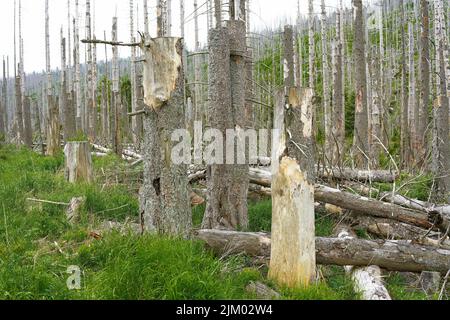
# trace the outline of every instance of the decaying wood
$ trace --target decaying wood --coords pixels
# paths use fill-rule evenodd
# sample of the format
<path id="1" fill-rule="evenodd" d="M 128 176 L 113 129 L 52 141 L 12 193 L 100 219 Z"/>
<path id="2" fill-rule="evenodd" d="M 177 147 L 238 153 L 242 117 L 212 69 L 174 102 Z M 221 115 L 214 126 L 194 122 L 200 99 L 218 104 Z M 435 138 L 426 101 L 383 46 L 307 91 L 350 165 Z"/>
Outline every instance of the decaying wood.
<path id="1" fill-rule="evenodd" d="M 388 292 L 383 283 L 381 271 L 380 266 L 372 265 L 367 267 L 361 268 L 350 266 L 345 267 L 346 272 L 351 275 L 351 277 L 354 283 L 354 287 L 355 291 L 361 294 L 363 300 L 392 300 Z M 345 239 L 355 239 L 356 235 L 348 227 L 341 227 L 341 230 L 339 231 L 338 238 Z"/>
<path id="2" fill-rule="evenodd" d="M 280 163 L 278 172 L 275 176 L 273 184 L 272 203 L 272 237 L 271 258 L 269 272 L 269 277 L 278 283 L 290 287 L 307 286 L 315 280 L 315 241 L 314 185 L 306 177 L 307 173 L 301 170 L 297 160 L 285 156 Z"/>
<path id="3" fill-rule="evenodd" d="M 76 198 L 72 198 L 68 206 L 66 213 L 67 219 L 70 224 L 74 224 L 78 222 L 80 217 L 80 211 L 82 207 L 85 203 L 87 198 L 83 197 L 74 197 Z"/>
<path id="4" fill-rule="evenodd" d="M 154 232 L 176 236 L 186 236 L 192 228 L 192 214 L 190 205 L 188 189 L 187 166 L 183 164 L 176 164 L 172 156 L 172 151 L 175 144 L 172 140 L 172 133 L 176 130 L 184 127 L 184 75 L 182 65 L 182 41 L 178 38 L 166 38 L 148 39 L 151 45 L 143 48 L 146 59 L 144 66 L 144 90 L 145 102 L 148 113 L 143 117 L 144 129 L 144 140 L 142 145 L 144 170 L 144 182 L 140 192 L 141 223 L 143 228 L 146 232 Z"/>
<path id="5" fill-rule="evenodd" d="M 151 108 L 157 110 L 169 101 L 173 92 L 176 88 L 177 82 L 182 64 L 182 56 L 178 54 L 179 38 L 157 38 L 153 39 L 146 39 L 146 43 L 145 58 L 143 84 L 144 82 L 144 101 L 147 108 Z"/>
<path id="6" fill-rule="evenodd" d="M 65 172 L 66 178 L 69 182 L 73 183 L 84 182 L 88 183 L 92 182 L 93 178 L 93 168 L 91 155 L 89 142 L 68 142 L 65 147 L 64 151 L 65 155 Z"/>
<path id="7" fill-rule="evenodd" d="M 316 240 L 316 262 L 323 265 L 358 266 L 364 267 L 372 265 L 377 265 L 384 269 L 395 271 L 417 272 L 428 271 L 447 272 L 450 264 L 450 250 L 415 245 L 410 241 L 374 241 L 354 239 L 318 238 Z M 197 230 L 194 235 L 197 239 L 204 241 L 207 245 L 219 254 L 245 254 L 254 257 L 263 257 L 266 261 L 270 258 L 271 244 L 270 235 L 263 233 L 248 233 L 218 230 Z"/>
<path id="8" fill-rule="evenodd" d="M 264 284 L 260 282 L 253 282 L 253 281 L 246 287 L 246 291 L 256 295 L 257 298 L 263 300 L 272 300 L 280 298 L 280 294 L 271 288 Z"/>

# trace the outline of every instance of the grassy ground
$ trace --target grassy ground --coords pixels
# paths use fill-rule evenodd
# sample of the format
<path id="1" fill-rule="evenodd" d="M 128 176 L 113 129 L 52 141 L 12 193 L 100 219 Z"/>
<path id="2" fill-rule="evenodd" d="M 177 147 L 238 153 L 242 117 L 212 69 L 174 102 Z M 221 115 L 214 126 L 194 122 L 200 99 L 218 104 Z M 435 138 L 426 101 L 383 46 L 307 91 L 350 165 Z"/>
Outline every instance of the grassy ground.
<path id="1" fill-rule="evenodd" d="M 135 193 L 125 186 L 109 185 L 99 178 L 99 183 L 88 185 L 72 185 L 65 182 L 63 170 L 63 154 L 53 158 L 44 157 L 23 149 L 0 145 L 0 299 L 250 299 L 255 297 L 245 291 L 248 282 L 258 280 L 274 286 L 265 279 L 266 269 L 249 268 L 245 257 L 237 257 L 225 260 L 219 259 L 205 249 L 201 243 L 150 236 L 137 237 L 132 235 L 124 236 L 113 233 L 100 240 L 95 240 L 90 234 L 102 220 L 123 221 L 127 218 L 137 219 L 138 215 L 138 202 Z M 278 287 L 283 299 L 342 299 L 349 300 L 359 298 L 352 288 L 352 284 L 341 267 L 320 267 L 321 282 L 309 289 L 288 290 Z M 31 197 L 67 203 L 74 196 L 84 196 L 87 200 L 82 212 L 81 222 L 76 226 L 67 224 L 64 206 L 40 205 L 25 200 Z M 250 204 L 249 212 L 251 229 L 255 231 L 270 231 L 271 204 L 269 200 Z M 402 279 L 396 276 L 387 278 L 388 287 L 396 299 L 425 299 L 425 295 L 405 287 Z M 123 163 L 112 155 L 105 158 L 95 159 L 95 170 L 99 177 L 110 170 L 123 167 Z M 82 273 L 82 290 L 73 291 L 67 289 L 67 268 L 72 265 L 80 266 Z M 317 234 L 323 236 L 330 235 L 335 223 L 332 219 L 317 215 Z M 200 207 L 193 209 L 194 224 L 200 223 L 204 208 Z"/>

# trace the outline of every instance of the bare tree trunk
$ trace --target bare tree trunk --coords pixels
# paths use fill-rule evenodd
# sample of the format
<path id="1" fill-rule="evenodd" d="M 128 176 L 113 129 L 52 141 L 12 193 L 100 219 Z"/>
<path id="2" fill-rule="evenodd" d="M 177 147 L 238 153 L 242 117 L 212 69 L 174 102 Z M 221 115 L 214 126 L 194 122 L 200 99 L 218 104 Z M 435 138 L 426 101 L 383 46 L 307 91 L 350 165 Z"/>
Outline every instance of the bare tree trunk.
<path id="1" fill-rule="evenodd" d="M 184 78 L 182 64 L 182 42 L 180 38 L 158 37 L 157 39 L 146 39 L 144 73 L 144 93 L 147 112 L 144 116 L 144 140 L 143 144 L 144 174 L 144 183 L 140 192 L 141 206 L 141 224 L 144 231 L 172 235 L 187 236 L 192 226 L 192 217 L 188 192 L 187 165 L 179 164 L 172 153 L 173 146 L 172 137 L 173 131 L 184 127 L 184 115 L 183 111 L 184 97 Z M 165 55 L 160 55 L 163 50 Z"/>
<path id="2" fill-rule="evenodd" d="M 436 50 L 437 98 L 434 104 L 433 144 L 433 148 L 432 171 L 435 176 L 435 192 L 436 200 L 440 201 L 445 200 L 446 202 L 450 201 L 450 146 L 448 142 L 449 134 L 449 100 L 447 94 L 447 89 L 444 51 L 445 51 L 446 36 L 445 21 L 443 11 L 443 0 L 435 0 L 435 28 Z"/>
<path id="3" fill-rule="evenodd" d="M 31 119 L 31 110 L 30 99 L 27 95 L 24 99 L 23 110 L 24 131 L 24 144 L 30 148 L 32 148 L 33 144 L 33 135 Z"/>
<path id="4" fill-rule="evenodd" d="M 112 71 L 112 92 L 111 115 L 111 134 L 112 146 L 115 153 L 120 156 L 122 153 L 122 149 L 120 135 L 120 107 L 121 103 L 120 99 L 119 76 L 119 55 L 117 46 L 113 46 Z M 117 43 L 118 18 L 114 16 L 113 20 L 112 31 L 112 41 Z"/>
<path id="5" fill-rule="evenodd" d="M 7 95 L 7 90 L 6 71 L 5 60 L 3 56 L 3 71 L 2 88 L 2 92 L 0 106 L 0 140 L 2 140 L 6 141 L 7 131 L 7 114 L 8 110 Z"/>
<path id="6" fill-rule="evenodd" d="M 356 94 L 355 119 L 354 143 L 354 151 L 355 163 L 357 167 L 366 167 L 368 163 L 369 151 L 368 109 L 367 104 L 367 81 L 366 66 L 365 43 L 366 43 L 364 33 L 363 9 L 362 0 L 353 0 L 354 14 L 355 19 L 354 26 L 355 30 L 354 49 L 355 68 Z"/>
<path id="7" fill-rule="evenodd" d="M 332 126 L 333 128 L 331 113 L 330 81 L 330 74 L 328 62 L 328 55 L 327 32 L 327 17 L 326 13 L 325 0 L 321 0 L 321 35 L 322 57 L 322 71 L 323 93 L 324 124 L 325 140 L 324 152 L 325 158 L 325 165 L 332 165 L 334 139 L 332 132 Z"/>
<path id="8" fill-rule="evenodd" d="M 91 155 L 90 146 L 89 142 L 70 142 L 66 144 L 64 151 L 65 155 L 65 175 L 67 180 L 71 183 L 81 183 L 79 182 L 91 183 L 93 180 L 93 168 Z"/>
<path id="9" fill-rule="evenodd" d="M 69 121 L 71 121 L 68 110 L 67 91 L 67 82 L 66 59 L 66 40 L 63 34 L 63 30 L 61 27 L 61 77 L 60 82 L 61 80 L 60 87 L 61 85 L 60 94 L 60 111 L 62 115 L 63 121 L 63 126 L 64 140 L 67 141 L 69 137 L 69 133 L 68 130 L 71 125 Z"/>
<path id="10" fill-rule="evenodd" d="M 308 19 L 309 26 L 308 24 L 309 36 L 309 87 L 314 89 L 315 85 L 315 52 L 314 29 L 314 21 L 315 17 L 314 12 L 314 7 L 313 0 L 308 0 L 308 15 L 309 21 Z"/>
<path id="11" fill-rule="evenodd" d="M 423 159 L 417 163 L 422 166 L 424 163 L 428 148 L 427 130 L 429 122 L 430 91 L 431 82 L 430 73 L 430 63 L 429 32 L 430 28 L 429 15 L 429 9 L 428 0 L 420 0 L 421 22 L 420 53 L 420 99 L 418 119 L 418 129 L 417 133 L 418 141 L 418 159 Z"/>
<path id="12" fill-rule="evenodd" d="M 60 129 L 58 101 L 51 94 L 47 97 L 49 105 L 49 119 L 47 129 L 47 156 L 53 156 L 57 155 L 60 150 L 61 146 L 60 135 Z"/>
<path id="13" fill-rule="evenodd" d="M 430 271 L 447 272 L 450 261 L 450 250 L 429 247 L 419 246 L 410 241 L 374 241 L 358 239 L 348 239 L 326 238 L 317 237 L 315 241 L 317 264 L 347 266 L 349 265 L 363 267 L 370 265 L 377 265 L 385 270 L 412 272 Z M 203 241 L 218 254 L 243 254 L 259 258 L 258 261 L 270 259 L 271 243 L 270 235 L 263 233 L 250 233 L 216 230 L 197 230 L 194 237 Z"/>
<path id="14" fill-rule="evenodd" d="M 408 68 L 409 78 L 409 90 L 408 113 L 409 133 L 410 139 L 411 161 L 412 162 L 414 158 L 412 155 L 417 154 L 418 150 L 418 138 L 417 134 L 418 120 L 418 113 L 419 107 L 418 102 L 416 96 L 416 87 L 415 64 L 415 45 L 413 24 L 410 20 L 408 23 L 408 27 L 409 45 L 408 44 L 409 54 Z M 410 163 L 413 165 L 416 163 Z"/>
<path id="15" fill-rule="evenodd" d="M 74 40 L 74 44 L 75 48 L 74 53 L 75 75 L 75 95 L 76 117 L 76 130 L 81 133 L 83 130 L 82 124 L 83 122 L 82 120 L 84 116 L 82 106 L 81 83 L 81 76 L 80 53 L 80 48 L 79 19 L 79 0 L 75 0 L 75 21 Z"/>
<path id="16" fill-rule="evenodd" d="M 340 6 L 336 16 L 336 33 L 334 58 L 335 60 L 333 66 L 334 69 L 333 74 L 333 103 L 332 114 L 334 119 L 332 129 L 332 144 L 333 148 L 332 163 L 333 166 L 341 166 L 344 159 L 345 147 L 345 115 L 344 92 L 345 78 L 344 69 L 343 44 L 343 15 L 342 2 L 340 2 Z"/>
<path id="17" fill-rule="evenodd" d="M 402 167 L 409 167 L 410 161 L 410 140 L 408 118 L 408 94 L 407 73 L 406 50 L 405 23 L 405 14 L 404 1 L 400 0 L 399 7 L 400 5 L 400 17 L 401 39 L 401 68 L 402 72 L 401 89 L 401 151 Z"/>
<path id="18" fill-rule="evenodd" d="M 241 21 L 231 20 L 228 27 L 221 27 L 220 7 L 216 4 L 216 28 L 209 30 L 209 97 L 210 107 L 209 107 L 211 127 L 220 131 L 224 138 L 228 129 L 238 128 L 242 130 L 245 126 L 244 108 L 245 102 L 245 65 L 244 57 L 238 54 L 246 51 L 245 34 L 245 24 Z M 208 202 L 202 226 L 206 228 L 225 228 L 230 229 L 247 228 L 248 224 L 246 196 L 248 192 L 244 189 L 248 184 L 248 165 L 228 165 L 215 163 L 208 167 Z M 227 163 L 235 164 L 235 137 L 227 137 L 227 144 L 233 145 L 233 157 L 230 162 L 227 156 Z M 231 55 L 232 50 L 238 53 Z M 240 151 L 246 153 L 244 149 Z"/>

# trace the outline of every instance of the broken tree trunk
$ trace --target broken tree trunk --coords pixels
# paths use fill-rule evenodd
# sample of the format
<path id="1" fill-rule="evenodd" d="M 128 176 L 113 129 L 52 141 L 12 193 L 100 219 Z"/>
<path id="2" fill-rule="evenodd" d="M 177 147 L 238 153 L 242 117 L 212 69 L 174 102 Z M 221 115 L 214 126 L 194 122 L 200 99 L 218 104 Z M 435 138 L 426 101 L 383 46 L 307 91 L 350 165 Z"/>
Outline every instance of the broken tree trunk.
<path id="1" fill-rule="evenodd" d="M 317 263 L 323 265 L 356 266 L 365 267 L 371 265 L 377 265 L 381 268 L 394 271 L 407 272 L 434 271 L 447 273 L 450 263 L 450 250 L 415 245 L 410 241 L 373 241 L 357 239 L 347 239 L 325 238 L 318 237 L 315 242 Z M 219 254 L 245 254 L 255 257 L 263 257 L 266 261 L 270 258 L 271 244 L 270 235 L 263 233 L 250 233 L 216 230 L 197 230 L 194 237 L 203 241 L 211 248 Z"/>
<path id="2" fill-rule="evenodd" d="M 286 148 L 286 134 L 282 131 L 278 137 L 273 139 L 272 172 L 273 176 L 272 215 L 273 245 L 271 249 L 271 259 L 269 271 L 269 277 L 279 283 L 290 287 L 307 286 L 315 280 L 315 262 L 314 185 L 314 167 L 313 158 L 307 159 L 298 153 L 296 148 L 291 151 L 291 147 L 299 142 L 306 146 L 304 152 L 310 155 L 312 154 L 310 147 L 312 120 L 310 109 L 304 106 L 309 103 L 301 102 L 293 87 L 289 94 L 291 107 L 288 116 L 289 121 L 287 126 L 291 134 L 288 144 L 289 154 L 295 158 L 284 156 Z M 284 97 L 280 92 L 277 97 L 274 128 L 284 130 Z M 312 97 L 312 90 L 309 90 L 310 94 L 306 96 Z M 291 72 L 292 81 L 293 83 L 293 72 Z M 294 103 L 292 97 L 296 98 Z"/>
<path id="3" fill-rule="evenodd" d="M 46 154 L 49 156 L 55 156 L 60 149 L 61 145 L 60 146 L 61 141 L 60 136 L 60 130 L 58 101 L 50 94 L 47 99 L 49 104 L 49 118 L 47 132 L 47 150 Z"/>
<path id="4" fill-rule="evenodd" d="M 157 232 L 163 234 L 187 236 L 192 226 L 192 220 L 188 189 L 187 166 L 183 164 L 177 164 L 173 157 L 172 150 L 176 143 L 172 141 L 172 135 L 175 130 L 184 128 L 184 75 L 182 65 L 182 42 L 180 38 L 165 38 L 146 39 L 145 45 L 142 49 L 145 55 L 144 72 L 144 99 L 147 111 L 144 115 L 144 140 L 143 144 L 144 182 L 141 191 L 141 223 L 144 230 L 148 232 Z"/>
<path id="5" fill-rule="evenodd" d="M 239 52 L 234 53 L 231 59 L 232 48 L 239 48 L 238 44 L 240 33 L 245 33 L 242 29 L 243 25 L 238 26 L 236 20 L 229 27 L 221 27 L 219 21 L 216 28 L 209 30 L 209 97 L 210 103 L 209 110 L 211 127 L 220 131 L 222 137 L 227 137 L 227 144 L 233 145 L 233 149 L 228 151 L 232 158 L 226 157 L 227 164 L 224 164 L 224 153 L 221 159 L 212 156 L 207 159 L 208 165 L 208 202 L 202 225 L 203 228 L 218 228 L 235 229 L 248 227 L 246 189 L 242 187 L 248 186 L 245 169 L 249 166 L 241 165 L 236 165 L 235 145 L 236 139 L 227 135 L 227 130 L 237 128 L 240 133 L 246 124 L 241 122 L 245 120 L 243 113 L 245 101 L 245 75 L 239 80 L 235 75 L 231 76 L 230 71 L 237 72 L 237 68 L 244 68 L 244 59 Z M 232 89 L 236 90 L 232 95 Z M 238 137 L 238 143 L 242 138 Z M 240 82 L 242 87 L 238 88 Z M 239 121 L 235 120 L 239 117 Z"/>
<path id="6" fill-rule="evenodd" d="M 383 283 L 382 279 L 381 270 L 379 266 L 371 265 L 371 266 L 360 268 L 349 266 L 344 267 L 347 273 L 350 274 L 352 279 L 354 283 L 354 287 L 355 291 L 361 294 L 363 300 L 392 300 L 388 292 Z M 339 233 L 338 238 L 343 239 L 355 239 L 356 235 L 347 228 L 343 228 Z"/>
<path id="7" fill-rule="evenodd" d="M 84 182 L 88 183 L 92 182 L 93 178 L 93 171 L 91 154 L 90 150 L 90 146 L 88 142 L 68 142 L 65 147 L 64 151 L 65 155 L 65 175 L 67 180 L 72 183 Z"/>

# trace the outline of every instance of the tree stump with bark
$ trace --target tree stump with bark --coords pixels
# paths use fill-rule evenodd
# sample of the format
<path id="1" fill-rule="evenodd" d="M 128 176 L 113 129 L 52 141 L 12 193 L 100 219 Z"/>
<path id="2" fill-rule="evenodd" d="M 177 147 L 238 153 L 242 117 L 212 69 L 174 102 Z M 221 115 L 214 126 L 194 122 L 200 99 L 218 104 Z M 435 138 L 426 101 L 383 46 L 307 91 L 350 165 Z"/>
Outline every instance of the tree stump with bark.
<path id="1" fill-rule="evenodd" d="M 88 142 L 68 142 L 65 147 L 64 151 L 65 155 L 65 175 L 67 180 L 71 183 L 75 183 L 82 182 L 91 183 L 93 180 L 93 170 L 90 146 Z"/>

